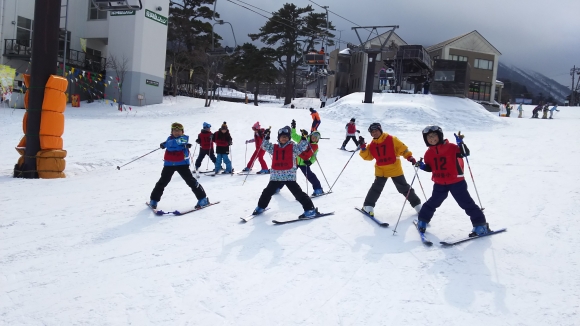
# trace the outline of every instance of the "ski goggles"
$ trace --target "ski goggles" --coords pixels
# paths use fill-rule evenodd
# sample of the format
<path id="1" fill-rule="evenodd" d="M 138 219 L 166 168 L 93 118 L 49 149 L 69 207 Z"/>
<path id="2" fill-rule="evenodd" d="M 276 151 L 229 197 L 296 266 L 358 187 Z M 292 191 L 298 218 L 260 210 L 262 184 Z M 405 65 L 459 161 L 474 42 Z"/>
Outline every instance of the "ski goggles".
<path id="1" fill-rule="evenodd" d="M 427 126 L 427 127 L 423 129 L 422 133 L 425 134 L 429 133 L 430 132 L 434 132 L 439 130 L 440 132 L 441 128 L 438 126 L 432 125 L 434 126 Z"/>
<path id="2" fill-rule="evenodd" d="M 174 130 L 174 129 L 181 130 L 183 131 L 184 129 L 183 125 L 179 123 L 174 123 L 171 125 L 171 129 Z"/>
<path id="3" fill-rule="evenodd" d="M 284 128 L 279 129 L 278 131 L 278 135 L 286 134 L 288 135 L 290 134 L 290 130 L 289 129 L 284 127 Z"/>

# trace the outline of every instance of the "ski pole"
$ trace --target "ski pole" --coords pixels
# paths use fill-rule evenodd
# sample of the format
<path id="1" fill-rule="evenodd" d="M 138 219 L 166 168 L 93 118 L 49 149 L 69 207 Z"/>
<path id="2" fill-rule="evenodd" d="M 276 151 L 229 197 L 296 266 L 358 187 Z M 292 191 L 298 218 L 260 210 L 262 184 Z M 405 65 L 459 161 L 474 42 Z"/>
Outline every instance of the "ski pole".
<path id="1" fill-rule="evenodd" d="M 142 158 L 162 148 L 158 148 L 154 150 L 135 159 L 127 163 L 120 166 L 117 166 L 117 168 L 119 171 L 121 167 L 125 166 Z"/>
<path id="2" fill-rule="evenodd" d="M 329 192 L 331 192 L 333 188 L 337 181 L 344 171 L 346 167 L 354 155 L 358 150 L 359 149 L 355 150 L 345 165 L 335 181 L 331 187 L 330 186 Z"/>
<path id="3" fill-rule="evenodd" d="M 418 175 L 417 173 L 417 179 L 419 183 L 421 188 L 426 201 L 427 201 L 427 198 L 424 191 L 422 184 Z M 419 161 L 420 162 L 424 159 L 421 157 Z"/>
<path id="4" fill-rule="evenodd" d="M 468 157 L 467 155 L 463 156 L 465 157 L 468 167 L 476 193 L 478 200 L 480 204 L 480 207 L 483 212 L 484 208 L 482 205 L 480 198 L 475 182 L 469 162 Z M 461 135 L 461 134 L 460 130 L 457 135 L 455 134 L 454 134 L 456 137 L 457 138 L 463 139 L 464 135 Z M 463 153 L 466 153 L 465 149 L 464 144 L 465 143 L 461 142 L 461 146 Z"/>
<path id="5" fill-rule="evenodd" d="M 245 156 L 245 160 L 244 161 L 246 164 L 244 165 L 247 165 L 247 161 L 248 163 L 247 158 L 247 152 L 248 144 L 246 140 Z"/>
<path id="6" fill-rule="evenodd" d="M 400 220 L 403 210 L 408 199 L 408 197 L 412 189 L 412 184 L 413 186 L 414 181 L 418 174 L 418 169 L 416 166 L 415 170 L 415 174 L 413 178 L 406 196 L 398 219 L 393 232 L 393 236 L 396 232 L 396 230 Z"/>
<path id="7" fill-rule="evenodd" d="M 319 160 L 317 157 L 316 162 L 317 162 L 322 173 L 324 177 L 326 182 L 327 182 L 327 184 L 329 187 L 330 189 L 330 185 L 325 175 L 321 166 L 319 162 Z"/>

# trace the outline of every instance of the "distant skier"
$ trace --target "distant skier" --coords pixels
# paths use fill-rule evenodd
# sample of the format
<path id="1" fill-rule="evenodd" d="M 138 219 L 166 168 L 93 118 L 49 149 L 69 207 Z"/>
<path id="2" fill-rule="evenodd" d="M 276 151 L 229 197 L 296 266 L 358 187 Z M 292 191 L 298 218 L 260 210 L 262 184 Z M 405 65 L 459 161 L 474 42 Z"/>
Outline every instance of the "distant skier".
<path id="1" fill-rule="evenodd" d="M 539 111 L 542 110 L 543 105 L 541 103 L 535 107 L 532 112 L 533 113 L 532 118 L 539 118 Z"/>
<path id="2" fill-rule="evenodd" d="M 311 116 L 313 121 L 312 123 L 311 132 L 316 131 L 319 126 L 321 122 L 320 116 L 316 110 L 312 108 L 310 108 L 309 111 L 311 112 Z"/>
<path id="3" fill-rule="evenodd" d="M 217 158 L 215 164 L 215 174 L 219 173 L 222 166 L 222 160 L 226 166 L 224 173 L 227 174 L 231 174 L 233 171 L 231 161 L 229 158 L 230 148 L 232 144 L 232 138 L 229 132 L 226 121 L 224 121 L 222 125 L 218 131 L 214 133 L 212 141 L 216 143 L 216 150 Z"/>
<path id="4" fill-rule="evenodd" d="M 373 139 L 369 145 L 366 144 L 363 137 L 359 135 L 359 141 L 361 150 L 359 155 L 366 161 L 376 160 L 375 167 L 375 180 L 367 194 L 363 204 L 363 210 L 370 215 L 374 216 L 374 207 L 382 192 L 388 178 L 391 178 L 398 192 L 404 196 L 408 196 L 409 203 L 418 213 L 421 208 L 421 200 L 407 182 L 404 175 L 399 156 L 402 156 L 414 165 L 416 161 L 413 157 L 407 146 L 396 137 L 383 132 L 381 125 L 378 123 L 373 123 L 367 128 Z"/>
<path id="5" fill-rule="evenodd" d="M 200 208 L 209 205 L 209 201 L 203 188 L 193 176 L 192 172 L 189 169 L 190 162 L 189 159 L 189 154 L 191 146 L 188 136 L 184 134 L 184 128 L 182 124 L 176 122 L 171 125 L 171 134 L 166 141 L 160 144 L 160 149 L 165 149 L 164 164 L 159 181 L 156 184 L 150 196 L 149 205 L 155 210 L 163 194 L 165 187 L 170 183 L 173 173 L 178 172 L 182 178 L 191 189 L 198 201 L 195 207 Z"/>
<path id="6" fill-rule="evenodd" d="M 355 122 L 355 118 L 351 118 L 349 123 L 347 123 L 345 127 L 346 131 L 346 138 L 343 143 L 340 149 L 342 150 L 346 150 L 345 147 L 351 139 L 352 139 L 357 147 L 358 149 L 359 144 L 356 137 L 356 133 L 360 133 L 360 132 L 356 127 Z"/>
<path id="7" fill-rule="evenodd" d="M 245 172 L 249 172 L 253 166 L 257 158 L 261 166 L 261 170 L 257 174 L 265 174 L 269 173 L 268 166 L 264 159 L 265 150 L 261 148 L 264 138 L 264 134 L 265 130 L 260 126 L 259 122 L 256 122 L 252 127 L 254 134 L 254 138 L 246 141 L 246 144 L 251 143 L 255 143 L 255 150 L 247 164 L 247 166 L 241 171 Z"/>
<path id="8" fill-rule="evenodd" d="M 205 121 L 203 124 L 203 128 L 199 134 L 197 140 L 196 138 L 196 143 L 200 144 L 200 149 L 198 157 L 195 163 L 195 172 L 198 173 L 202 162 L 207 154 L 215 165 L 216 159 L 214 152 L 212 138 L 213 135 L 211 131 L 211 125 Z"/>
<path id="9" fill-rule="evenodd" d="M 558 112 L 561 111 L 557 109 L 558 107 L 559 106 L 555 105 L 550 109 L 550 114 L 549 119 L 553 119 L 553 117 L 554 111 Z"/>
<path id="10" fill-rule="evenodd" d="M 302 135 L 300 143 L 297 144 L 290 140 L 291 128 L 286 126 L 278 130 L 278 140 L 277 144 L 270 143 L 270 131 L 266 130 L 262 148 L 271 154 L 273 158 L 269 183 L 263 191 L 259 199 L 258 204 L 253 213 L 255 215 L 259 214 L 265 211 L 272 197 L 282 185 L 286 185 L 297 201 L 300 202 L 304 210 L 304 217 L 315 217 L 317 212 L 311 199 L 307 194 L 303 192 L 296 180 L 296 157 L 309 148 L 306 137 L 306 135 Z"/>
<path id="11" fill-rule="evenodd" d="M 428 126 L 422 131 L 425 144 L 429 147 L 424 157 L 426 161 L 415 164 L 421 169 L 427 172 L 432 172 L 432 179 L 434 183 L 431 198 L 426 201 L 419 213 L 417 226 L 420 232 L 425 232 L 427 225 L 431 220 L 436 210 L 443 202 L 447 198 L 449 191 L 460 207 L 470 216 L 473 228 L 470 236 L 479 236 L 487 234 L 491 231 L 482 210 L 477 205 L 471 197 L 467 189 L 467 184 L 464 178 L 464 168 L 463 157 L 468 156 L 470 152 L 463 142 L 462 136 L 456 136 L 457 145 L 449 142 L 444 136 L 441 128 L 437 126 Z"/>
<path id="12" fill-rule="evenodd" d="M 320 98 L 321 104 L 320 108 L 324 108 L 327 101 L 327 97 L 326 93 L 323 93 L 321 97 Z"/>
<path id="13" fill-rule="evenodd" d="M 521 102 L 520 105 L 519 105 L 517 110 L 519 111 L 518 118 L 522 118 L 523 116 L 523 105 Z"/>
<path id="14" fill-rule="evenodd" d="M 508 101 L 505 106 L 506 108 L 506 117 L 510 117 L 512 107 L 509 101 Z"/>
<path id="15" fill-rule="evenodd" d="M 542 120 L 543 119 L 547 119 L 548 117 L 549 108 L 549 104 L 545 104 L 545 105 L 542 110 L 543 112 Z"/>

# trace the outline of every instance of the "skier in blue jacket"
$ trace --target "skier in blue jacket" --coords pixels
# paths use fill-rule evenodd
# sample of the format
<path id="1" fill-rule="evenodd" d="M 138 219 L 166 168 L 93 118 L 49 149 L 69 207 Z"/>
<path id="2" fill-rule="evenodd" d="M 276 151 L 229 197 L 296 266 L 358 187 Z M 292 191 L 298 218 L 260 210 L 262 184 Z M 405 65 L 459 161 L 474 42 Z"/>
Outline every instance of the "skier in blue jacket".
<path id="1" fill-rule="evenodd" d="M 200 208 L 209 205 L 209 201 L 203 188 L 193 176 L 192 172 L 189 169 L 190 162 L 189 159 L 191 144 L 188 142 L 190 137 L 184 134 L 184 128 L 182 124 L 176 122 L 171 125 L 171 134 L 166 141 L 160 144 L 160 149 L 165 149 L 164 164 L 159 181 L 156 184 L 151 194 L 149 205 L 155 209 L 163 194 L 165 187 L 170 183 L 173 173 L 178 172 L 185 182 L 192 190 L 198 200 L 196 208 Z"/>

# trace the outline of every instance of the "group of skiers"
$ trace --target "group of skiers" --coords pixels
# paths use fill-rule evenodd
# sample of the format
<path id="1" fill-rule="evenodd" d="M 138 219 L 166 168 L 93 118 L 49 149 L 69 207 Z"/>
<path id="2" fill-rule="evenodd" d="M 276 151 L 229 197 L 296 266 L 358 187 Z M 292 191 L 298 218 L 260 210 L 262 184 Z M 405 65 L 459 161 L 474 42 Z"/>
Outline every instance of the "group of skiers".
<path id="1" fill-rule="evenodd" d="M 532 110 L 532 114 L 533 114 L 531 118 L 539 118 L 539 111 L 543 111 L 542 119 L 553 119 L 554 111 L 559 112 L 557 104 L 550 108 L 550 103 L 543 104 L 542 102 Z M 506 113 L 505 117 L 510 117 L 511 111 L 513 107 L 508 100 L 505 105 Z M 519 104 L 517 110 L 519 111 L 518 118 L 523 118 L 523 104 Z M 548 112 L 551 113 L 548 118 Z M 501 110 L 500 115 L 501 117 Z"/>
<path id="2" fill-rule="evenodd" d="M 463 157 L 470 154 L 461 137 L 456 137 L 456 145 L 444 139 L 442 128 L 435 126 L 428 126 L 422 132 L 423 138 L 428 149 L 425 155 L 425 161 L 417 162 L 405 144 L 396 137 L 383 131 L 381 124 L 376 122 L 371 124 L 368 129 L 372 140 L 367 144 L 363 136 L 356 137 L 356 121 L 353 117 L 345 127 L 347 137 L 341 149 L 352 139 L 360 152 L 360 157 L 367 161 L 375 161 L 375 179 L 366 196 L 361 210 L 374 217 L 374 208 L 388 179 L 392 179 L 397 191 L 405 197 L 418 214 L 418 231 L 424 232 L 435 211 L 447 197 L 449 191 L 463 210 L 470 216 L 473 227 L 471 235 L 484 235 L 491 232 L 482 210 L 475 203 L 468 192 L 463 171 Z M 313 218 L 319 214 L 312 201 L 311 197 L 304 192 L 296 181 L 296 170 L 300 169 L 314 188 L 312 198 L 325 194 L 317 177 L 310 167 L 317 159 L 320 136 L 320 132 L 313 128 L 310 133 L 302 128 L 298 133 L 296 126 L 296 120 L 292 120 L 291 125 L 280 128 L 271 142 L 271 128 L 263 129 L 257 121 L 252 127 L 254 137 L 245 143 L 255 143 L 256 148 L 243 172 L 249 173 L 256 159 L 260 162 L 261 170 L 257 173 L 270 173 L 270 181 L 263 190 L 253 214 L 258 215 L 266 209 L 272 197 L 286 186 L 305 210 L 301 218 Z M 171 134 L 166 141 L 160 144 L 160 148 L 165 149 L 164 166 L 159 180 L 151 193 L 149 205 L 155 209 L 173 173 L 177 171 L 192 190 L 198 200 L 196 208 L 200 209 L 210 204 L 205 191 L 188 168 L 191 146 L 188 136 L 184 134 L 184 127 L 179 122 L 171 125 Z M 202 161 L 207 154 L 215 164 L 215 172 L 220 172 L 222 160 L 226 164 L 225 173 L 233 172 L 228 156 L 232 139 L 225 121 L 218 132 L 210 133 L 211 125 L 205 121 L 196 141 L 200 146 L 199 156 L 195 163 L 195 173 L 199 168 Z M 418 169 L 432 173 L 432 179 L 435 184 L 431 198 L 422 205 L 421 200 L 406 180 L 403 172 L 400 156 L 405 159 Z M 272 164 L 269 170 L 263 156 L 266 151 L 272 156 Z M 213 157 L 212 143 L 216 143 L 217 158 Z"/>

